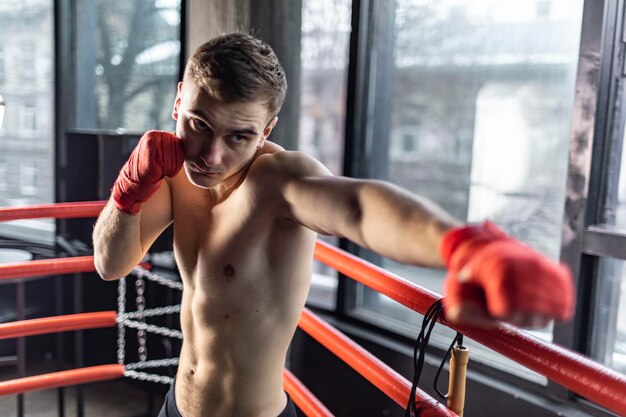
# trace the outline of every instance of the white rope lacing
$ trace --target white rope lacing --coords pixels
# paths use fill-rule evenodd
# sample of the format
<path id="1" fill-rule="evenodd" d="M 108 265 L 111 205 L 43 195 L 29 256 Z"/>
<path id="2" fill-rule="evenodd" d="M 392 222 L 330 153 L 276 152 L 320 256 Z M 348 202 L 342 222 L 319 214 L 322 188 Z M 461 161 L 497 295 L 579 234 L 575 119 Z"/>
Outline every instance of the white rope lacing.
<path id="1" fill-rule="evenodd" d="M 130 273 L 136 277 L 135 283 L 136 297 L 136 311 L 126 312 L 126 297 L 127 293 L 126 278 L 120 279 L 118 284 L 117 339 L 117 359 L 119 364 L 124 364 L 126 357 L 126 328 L 137 329 L 138 353 L 139 362 L 125 364 L 124 376 L 134 379 L 158 383 L 170 384 L 174 381 L 172 377 L 151 373 L 142 372 L 136 370 L 151 368 L 165 368 L 179 365 L 179 358 L 172 358 L 148 360 L 147 341 L 147 334 L 151 333 L 175 339 L 183 339 L 182 331 L 147 323 L 146 318 L 180 313 L 181 308 L 180 304 L 148 309 L 146 305 L 145 292 L 146 284 L 144 279 L 172 289 L 183 291 L 183 284 L 158 275 L 139 266 L 134 268 Z"/>

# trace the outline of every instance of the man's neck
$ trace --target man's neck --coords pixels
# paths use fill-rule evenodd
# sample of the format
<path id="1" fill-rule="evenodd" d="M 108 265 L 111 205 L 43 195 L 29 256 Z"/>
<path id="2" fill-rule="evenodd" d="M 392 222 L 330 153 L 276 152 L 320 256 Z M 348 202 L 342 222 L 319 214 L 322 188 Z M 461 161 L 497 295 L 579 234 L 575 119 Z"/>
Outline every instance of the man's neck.
<path id="1" fill-rule="evenodd" d="M 227 200 L 230 196 L 246 179 L 249 169 L 255 158 L 252 159 L 241 169 L 214 187 L 207 189 L 209 195 L 213 206 L 217 206 Z"/>

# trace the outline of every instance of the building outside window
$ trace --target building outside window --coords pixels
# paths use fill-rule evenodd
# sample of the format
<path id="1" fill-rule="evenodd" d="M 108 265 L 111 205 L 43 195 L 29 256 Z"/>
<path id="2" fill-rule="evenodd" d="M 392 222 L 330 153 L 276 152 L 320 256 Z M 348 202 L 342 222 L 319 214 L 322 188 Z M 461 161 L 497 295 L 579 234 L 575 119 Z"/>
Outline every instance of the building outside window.
<path id="1" fill-rule="evenodd" d="M 37 55 L 37 46 L 34 41 L 34 40 L 26 38 L 19 43 L 19 49 L 18 53 L 19 59 L 19 66 L 21 70 L 19 74 L 22 81 L 27 82 L 32 82 L 36 77 L 36 71 L 38 62 Z M 40 52 L 40 54 L 45 53 L 45 52 Z"/>
<path id="2" fill-rule="evenodd" d="M 76 107 L 63 109 L 70 128 L 112 130 L 121 129 L 139 133 L 151 129 L 172 130 L 171 108 L 179 75 L 180 35 L 180 0 L 142 0 L 138 1 L 77 1 L 76 33 L 80 33 L 72 43 L 77 49 L 71 53 L 76 57 L 75 77 Z M 23 2 L 0 2 L 0 35 L 4 42 L 0 49 L 0 93 L 6 103 L 5 123 L 0 131 L 0 162 L 7 172 L 6 189 L 0 197 L 0 206 L 13 206 L 54 202 L 54 112 L 53 57 L 54 53 L 53 4 L 52 0 L 30 0 Z M 13 237 L 26 238 L 51 243 L 54 238 L 54 220 L 38 220 L 0 224 L 0 234 Z M 37 168 L 19 168 L 23 165 Z"/>
<path id="3" fill-rule="evenodd" d="M 140 133 L 154 129 L 170 131 L 174 129 L 174 120 L 170 117 L 179 75 L 180 49 L 180 0 L 139 0 L 130 2 L 119 0 L 78 0 L 77 5 L 77 24 L 80 35 L 76 39 L 77 75 L 76 79 L 77 103 L 71 128 L 107 131 L 124 130 L 130 133 Z"/>
<path id="4" fill-rule="evenodd" d="M 20 165 L 20 190 L 22 195 L 27 196 L 31 196 L 36 195 L 37 191 L 37 167 L 30 163 L 24 163 Z"/>
<path id="5" fill-rule="evenodd" d="M 1 163 L 0 164 L 0 192 L 6 192 L 8 188 L 7 173 L 7 169 L 5 165 Z"/>
<path id="6" fill-rule="evenodd" d="M 351 25 L 351 0 L 326 0 L 320 1 L 304 0 L 302 13 L 301 86 L 301 100 L 299 149 L 317 158 L 336 175 L 341 174 L 346 114 L 345 110 L 347 89 L 347 74 L 349 54 L 349 44 Z"/>
<path id="7" fill-rule="evenodd" d="M 346 112 L 347 76 L 348 66 L 352 0 L 302 0 L 301 90 L 300 128 L 298 144 L 299 149 L 317 158 L 336 175 L 342 174 L 343 152 Z M 312 285 L 308 302 L 319 307 L 334 308 L 335 304 L 337 283 L 336 272 L 316 261 Z M 336 238 L 319 237 L 332 244 L 338 245 Z"/>
<path id="8" fill-rule="evenodd" d="M 390 141 L 390 158 L 394 160 L 402 160 L 406 162 L 414 162 L 424 157 L 423 149 L 420 146 L 419 136 L 420 132 L 419 126 L 407 123 L 403 128 L 394 130 L 391 135 L 392 137 Z"/>
<path id="9" fill-rule="evenodd" d="M 0 2 L 0 37 L 3 41 L 0 47 L 0 92 L 6 104 L 3 126 L 0 130 L 0 171 L 3 175 L 3 191 L 0 195 L 0 207 L 49 203 L 54 202 L 54 128 L 53 41 L 54 37 L 53 22 L 53 0 L 31 0 L 19 2 Z M 49 219 L 37 219 L 27 221 L 0 223 L 0 236 L 50 243 L 54 240 L 54 221 Z"/>
<path id="10" fill-rule="evenodd" d="M 592 318 L 593 322 L 593 333 L 591 337 L 591 356 L 598 361 L 622 373 L 626 373 L 626 267 L 625 256 L 620 259 L 608 256 L 601 256 L 599 260 L 595 291 L 595 310 Z M 621 152 L 616 153 L 619 158 L 611 160 L 614 167 L 607 172 L 615 174 L 609 174 L 607 200 L 604 204 L 603 218 L 598 226 L 605 232 L 617 235 L 626 235 L 626 148 L 625 133 L 621 134 L 617 148 L 621 148 Z M 622 113 L 620 122 L 622 131 L 626 132 L 623 127 L 626 122 Z"/>
<path id="11" fill-rule="evenodd" d="M 501 0 L 479 1 L 475 0 L 426 2 L 417 0 L 397 0 L 395 11 L 395 26 L 393 79 L 390 134 L 390 149 L 407 149 L 406 133 L 415 125 L 419 125 L 419 146 L 414 159 L 393 151 L 388 156 L 388 180 L 432 200 L 462 221 L 475 222 L 491 219 L 508 233 L 554 259 L 559 259 L 567 167 L 568 152 L 582 14 L 583 1 L 555 0 L 546 5 L 543 1 L 512 2 Z M 421 316 L 360 285 L 356 288 L 354 316 L 409 336 L 415 336 Z M 400 265 L 384 258 L 382 266 L 403 277 L 442 294 L 445 271 Z M 470 341 L 474 359 L 543 383 L 544 378 Z M 441 347 L 449 345 L 454 333 L 441 330 L 432 338 Z M 544 339 L 551 340 L 552 334 L 550 328 L 533 333 Z"/>
<path id="12" fill-rule="evenodd" d="M 4 84 L 5 80 L 5 49 L 3 45 L 0 45 L 0 85 Z"/>
<path id="13" fill-rule="evenodd" d="M 33 134 L 36 130 L 36 108 L 29 104 L 25 104 L 21 109 L 20 114 L 20 118 L 19 122 L 20 130 L 25 134 Z"/>

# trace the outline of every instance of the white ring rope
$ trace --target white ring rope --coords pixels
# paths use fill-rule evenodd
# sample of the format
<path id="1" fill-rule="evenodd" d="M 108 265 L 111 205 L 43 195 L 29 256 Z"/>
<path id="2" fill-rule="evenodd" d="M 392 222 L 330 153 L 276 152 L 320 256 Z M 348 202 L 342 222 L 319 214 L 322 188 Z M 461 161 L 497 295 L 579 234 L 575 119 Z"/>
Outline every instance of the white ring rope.
<path id="1" fill-rule="evenodd" d="M 149 360 L 149 361 L 126 364 L 126 370 L 130 370 L 150 368 L 157 368 L 162 367 L 177 366 L 179 363 L 179 358 L 166 358 L 168 359 Z"/>
<path id="2" fill-rule="evenodd" d="M 164 277 L 162 277 L 149 271 L 142 267 L 137 266 L 130 272 L 135 276 L 149 280 L 170 288 L 175 289 L 182 291 L 183 289 L 183 284 Z"/>
<path id="3" fill-rule="evenodd" d="M 171 314 L 180 313 L 180 304 L 176 305 L 162 307 L 159 307 L 151 309 L 146 309 L 141 312 L 140 311 L 118 314 L 118 317 L 123 317 L 123 319 L 137 319 L 145 317 L 150 317 L 161 316 Z"/>
<path id="4" fill-rule="evenodd" d="M 124 364 L 125 360 L 125 328 L 123 320 L 117 320 L 117 358 L 119 364 Z M 125 314 L 126 281 L 126 278 L 120 278 L 118 285 L 118 318 Z"/>
<path id="5" fill-rule="evenodd" d="M 124 325 L 127 327 L 136 329 L 141 331 L 144 330 L 148 332 L 165 336 L 180 339 L 182 340 L 183 337 L 181 332 L 177 330 L 165 327 L 153 325 L 138 321 L 132 320 L 124 320 Z"/>
<path id="6" fill-rule="evenodd" d="M 137 311 L 126 312 L 126 300 L 127 290 L 125 277 L 119 280 L 118 288 L 117 339 L 117 355 L 118 363 L 124 364 L 126 357 L 126 328 L 132 328 L 137 330 L 139 362 L 126 364 L 124 375 L 129 378 L 158 383 L 172 384 L 174 379 L 168 376 L 137 371 L 138 369 L 155 368 L 164 368 L 174 366 L 178 366 L 179 358 L 172 358 L 152 360 L 147 360 L 147 352 L 146 345 L 147 333 L 152 333 L 172 338 L 179 339 L 183 338 L 182 332 L 178 330 L 146 323 L 145 318 L 154 317 L 180 313 L 181 308 L 180 304 L 154 308 L 149 309 L 145 308 L 145 288 L 144 279 L 172 289 L 183 291 L 183 284 L 158 275 L 138 266 L 130 272 L 137 278 L 135 282 Z"/>
<path id="7" fill-rule="evenodd" d="M 124 376 L 134 379 L 145 381 L 165 384 L 170 385 L 173 383 L 174 379 L 172 377 L 155 374 L 150 374 L 142 372 L 132 371 L 124 371 Z"/>

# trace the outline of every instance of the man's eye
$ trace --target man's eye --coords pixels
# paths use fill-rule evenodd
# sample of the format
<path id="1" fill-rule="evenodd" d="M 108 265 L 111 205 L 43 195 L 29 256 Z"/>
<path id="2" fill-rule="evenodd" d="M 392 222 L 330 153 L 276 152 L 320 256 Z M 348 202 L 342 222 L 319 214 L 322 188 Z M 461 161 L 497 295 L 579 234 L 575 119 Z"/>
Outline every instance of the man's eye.
<path id="1" fill-rule="evenodd" d="M 232 138 L 234 142 L 239 143 L 244 142 L 247 138 L 246 136 L 242 135 L 233 135 Z"/>
<path id="2" fill-rule="evenodd" d="M 195 129 L 200 130 L 205 130 L 209 127 L 208 126 L 206 123 L 199 119 L 195 118 L 192 119 L 192 124 Z"/>

